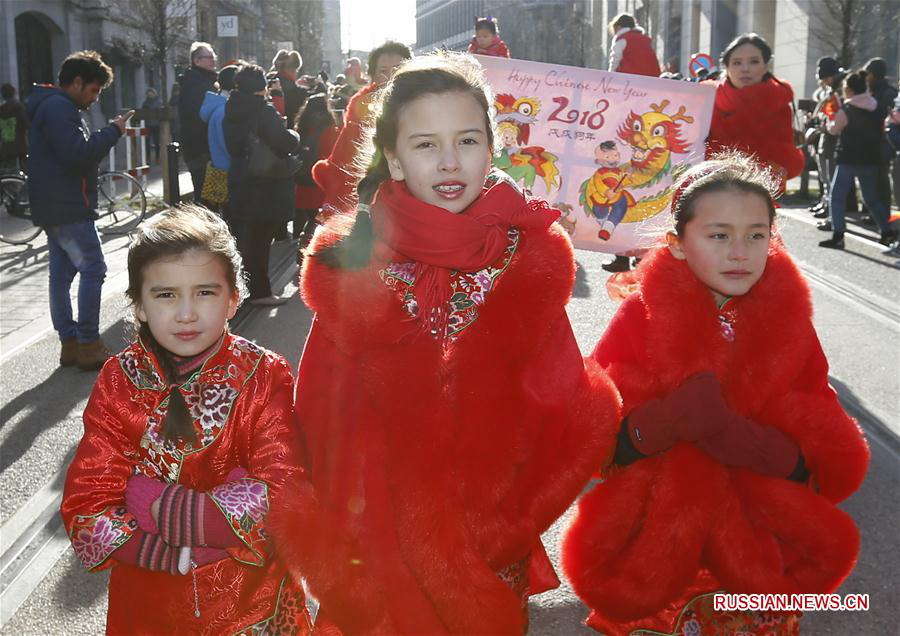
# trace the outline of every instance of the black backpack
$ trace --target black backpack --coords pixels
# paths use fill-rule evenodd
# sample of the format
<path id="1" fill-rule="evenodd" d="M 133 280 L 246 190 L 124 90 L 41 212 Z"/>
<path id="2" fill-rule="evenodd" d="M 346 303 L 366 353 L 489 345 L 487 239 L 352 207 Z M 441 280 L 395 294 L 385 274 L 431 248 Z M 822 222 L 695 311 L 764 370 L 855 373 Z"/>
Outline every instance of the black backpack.
<path id="1" fill-rule="evenodd" d="M 300 147 L 295 155 L 300 159 L 301 167 L 297 173 L 295 173 L 294 178 L 296 184 L 306 186 L 316 186 L 315 182 L 312 177 L 312 167 L 318 160 L 320 138 L 325 129 L 318 131 L 312 135 L 305 139 L 301 138 Z"/>

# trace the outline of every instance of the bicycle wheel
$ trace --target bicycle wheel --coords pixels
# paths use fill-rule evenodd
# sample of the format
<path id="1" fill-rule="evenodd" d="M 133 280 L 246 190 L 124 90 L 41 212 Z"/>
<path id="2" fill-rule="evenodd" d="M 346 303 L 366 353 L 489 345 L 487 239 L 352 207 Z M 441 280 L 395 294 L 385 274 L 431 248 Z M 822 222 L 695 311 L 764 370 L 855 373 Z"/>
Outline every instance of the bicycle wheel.
<path id="1" fill-rule="evenodd" d="M 27 180 L 15 174 L 0 175 L 0 241 L 12 244 L 22 244 L 29 243 L 41 233 L 41 228 L 35 226 L 32 222 Z"/>
<path id="2" fill-rule="evenodd" d="M 132 232 L 143 219 L 146 211 L 146 195 L 139 181 L 126 172 L 103 172 L 98 177 L 98 213 L 99 217 L 96 223 L 98 230 L 104 233 L 117 234 Z"/>

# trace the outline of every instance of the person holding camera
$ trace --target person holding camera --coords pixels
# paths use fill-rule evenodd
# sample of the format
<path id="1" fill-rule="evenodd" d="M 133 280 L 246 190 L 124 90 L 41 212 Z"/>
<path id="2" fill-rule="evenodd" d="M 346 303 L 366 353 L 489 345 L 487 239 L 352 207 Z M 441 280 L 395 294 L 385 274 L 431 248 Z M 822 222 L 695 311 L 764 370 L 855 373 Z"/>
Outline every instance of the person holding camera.
<path id="1" fill-rule="evenodd" d="M 227 216 L 234 231 L 248 277 L 249 301 L 252 305 L 271 306 L 284 304 L 289 298 L 273 295 L 268 273 L 268 267 L 271 244 L 279 229 L 294 218 L 294 184 L 292 176 L 283 170 L 260 174 L 261 159 L 257 156 L 267 152 L 274 156 L 273 166 L 279 162 L 284 166 L 285 159 L 298 148 L 299 137 L 295 131 L 286 129 L 283 118 L 267 100 L 267 78 L 263 68 L 254 64 L 245 64 L 238 69 L 234 79 L 236 90 L 232 92 L 226 104 L 223 126 L 226 147 L 232 160 L 228 176 L 229 201 Z"/>

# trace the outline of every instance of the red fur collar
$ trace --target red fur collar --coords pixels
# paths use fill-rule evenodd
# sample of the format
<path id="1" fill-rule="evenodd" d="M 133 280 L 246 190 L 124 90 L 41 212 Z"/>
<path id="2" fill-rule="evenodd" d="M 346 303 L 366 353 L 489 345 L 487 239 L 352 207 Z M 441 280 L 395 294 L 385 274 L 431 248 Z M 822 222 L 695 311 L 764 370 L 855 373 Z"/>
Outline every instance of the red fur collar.
<path id="1" fill-rule="evenodd" d="M 725 341 L 715 301 L 708 289 L 694 276 L 685 262 L 675 259 L 666 247 L 658 250 L 642 261 L 640 272 L 640 294 L 653 328 L 646 333 L 646 350 L 661 385 L 669 390 L 691 374 L 708 369 L 715 371 L 725 387 L 730 403 L 741 412 L 754 413 L 798 375 L 816 339 L 812 325 L 812 308 L 809 289 L 798 268 L 780 245 L 773 243 L 763 276 L 747 295 L 733 298 L 729 303 L 736 335 L 734 342 Z"/>

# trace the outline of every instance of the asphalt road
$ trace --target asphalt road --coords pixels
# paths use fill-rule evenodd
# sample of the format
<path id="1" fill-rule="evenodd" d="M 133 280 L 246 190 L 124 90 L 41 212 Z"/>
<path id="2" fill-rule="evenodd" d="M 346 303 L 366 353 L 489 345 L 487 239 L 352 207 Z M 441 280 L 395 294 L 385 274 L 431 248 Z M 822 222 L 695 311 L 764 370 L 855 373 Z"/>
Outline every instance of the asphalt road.
<path id="1" fill-rule="evenodd" d="M 900 337 L 900 262 L 883 256 L 874 244 L 849 238 L 846 252 L 825 251 L 814 246 L 823 236 L 811 226 L 805 211 L 788 209 L 780 224 L 785 242 L 812 281 L 816 325 L 831 366 L 831 378 L 843 401 L 866 430 L 872 450 L 872 464 L 864 486 L 842 506 L 857 520 L 864 538 L 858 566 L 839 592 L 870 594 L 870 611 L 853 613 L 825 612 L 808 614 L 801 625 L 803 634 L 895 634 L 900 615 L 897 600 L 900 596 L 900 453 Z M 80 416 L 95 376 L 56 367 L 57 343 L 50 337 L 40 340 L 3 364 L 0 392 L 0 511 L 4 524 L 41 489 L 48 493 L 62 486 L 55 477 L 71 455 L 81 433 Z M 107 574 L 87 574 L 67 548 L 58 560 L 49 559 L 46 577 L 33 568 L 36 587 L 2 628 L 2 634 L 100 634 L 104 628 Z M 600 267 L 605 255 L 578 251 L 579 270 L 574 295 L 568 310 L 581 350 L 589 353 L 617 307 L 605 295 L 606 274 Z M 239 332 L 297 362 L 311 317 L 297 297 L 284 307 L 255 312 L 242 322 Z M 531 599 L 531 634 L 558 635 L 594 634 L 580 624 L 587 612 L 564 582 L 563 587 Z M 123 339 L 125 306 L 120 296 L 105 301 L 101 319 L 105 337 L 112 343 Z M 568 514 L 544 535 L 550 556 L 556 561 L 559 534 Z"/>

